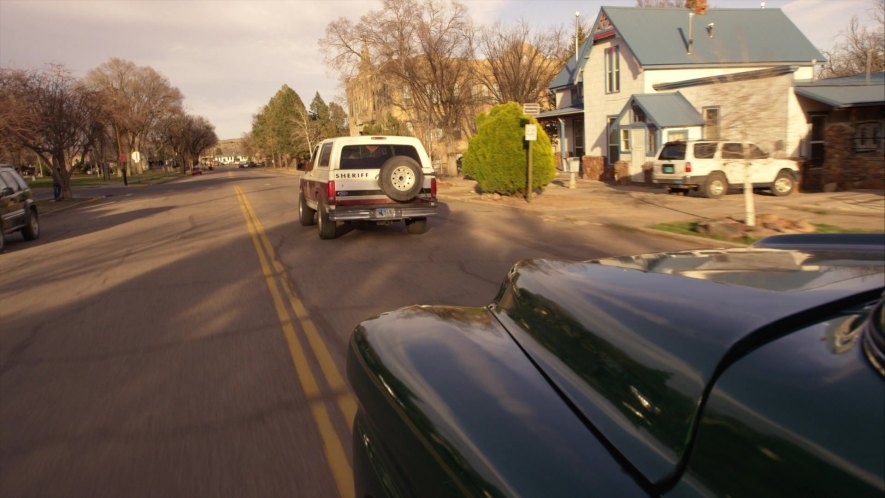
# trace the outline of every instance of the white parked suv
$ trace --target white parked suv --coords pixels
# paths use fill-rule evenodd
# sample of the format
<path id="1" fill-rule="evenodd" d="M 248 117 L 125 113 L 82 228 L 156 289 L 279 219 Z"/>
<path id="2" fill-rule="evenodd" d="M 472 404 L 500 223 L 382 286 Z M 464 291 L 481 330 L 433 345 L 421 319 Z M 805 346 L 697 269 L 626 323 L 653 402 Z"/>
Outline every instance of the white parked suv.
<path id="1" fill-rule="evenodd" d="M 403 220 L 409 233 L 420 234 L 427 230 L 427 217 L 437 214 L 436 181 L 430 160 L 420 141 L 413 137 L 391 136 L 332 137 L 317 145 L 300 181 L 299 192 L 299 218 L 301 225 L 318 225 L 320 239 L 331 239 L 337 235 L 337 222 L 354 222 L 361 221 L 385 224 Z"/>
<path id="2" fill-rule="evenodd" d="M 753 143 L 703 140 L 699 141 L 677 141 L 665 143 L 653 164 L 653 183 L 668 185 L 669 192 L 686 194 L 691 190 L 698 190 L 705 196 L 711 198 L 719 198 L 731 188 L 743 189 L 747 162 L 749 162 L 750 181 L 754 189 L 769 189 L 776 196 L 788 195 L 794 190 L 799 178 L 799 168 L 795 161 L 784 159 L 773 159 Z"/>

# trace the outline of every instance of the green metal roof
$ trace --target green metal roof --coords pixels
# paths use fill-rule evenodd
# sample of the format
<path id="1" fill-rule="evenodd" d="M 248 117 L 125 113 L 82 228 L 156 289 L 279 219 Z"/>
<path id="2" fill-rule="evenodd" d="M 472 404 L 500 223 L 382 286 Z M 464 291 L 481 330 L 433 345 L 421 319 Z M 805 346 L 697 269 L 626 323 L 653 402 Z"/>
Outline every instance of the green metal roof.
<path id="1" fill-rule="evenodd" d="M 538 120 L 539 119 L 565 116 L 570 115 L 583 115 L 584 109 L 583 103 L 582 105 L 568 106 L 570 107 L 559 108 L 552 110 L 543 112 L 537 115 Z"/>
<path id="2" fill-rule="evenodd" d="M 634 94 L 625 106 L 622 115 L 634 104 L 641 108 L 646 114 L 647 120 L 659 128 L 666 128 L 678 126 L 699 126 L 704 124 L 702 116 L 679 91 L 673 93 L 641 94 Z"/>
<path id="3" fill-rule="evenodd" d="M 688 54 L 689 22 L 689 9 L 655 8 L 602 7 L 597 22 L 605 15 L 618 34 L 628 46 L 642 66 L 747 64 L 760 63 L 809 63 L 813 60 L 822 61 L 824 57 L 780 9 L 709 9 L 706 15 L 694 15 L 692 53 Z"/>
<path id="4" fill-rule="evenodd" d="M 808 82 L 796 82 L 795 87 L 796 94 L 836 108 L 843 108 L 873 106 L 885 106 L 885 72 L 878 72 L 871 75 L 869 83 L 865 75 L 820 80 Z"/>
<path id="5" fill-rule="evenodd" d="M 592 38 L 588 37 L 580 48 L 577 62 L 574 57 L 570 57 L 563 68 L 547 87 L 551 90 L 576 85 L 577 77 L 583 69 L 592 47 Z"/>

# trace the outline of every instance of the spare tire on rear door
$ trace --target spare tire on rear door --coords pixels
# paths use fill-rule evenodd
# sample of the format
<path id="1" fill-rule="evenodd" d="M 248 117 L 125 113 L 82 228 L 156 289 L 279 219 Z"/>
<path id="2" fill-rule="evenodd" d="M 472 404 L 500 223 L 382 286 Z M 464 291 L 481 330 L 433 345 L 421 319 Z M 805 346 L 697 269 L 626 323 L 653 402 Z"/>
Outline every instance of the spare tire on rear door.
<path id="1" fill-rule="evenodd" d="M 386 161 L 381 167 L 379 182 L 382 191 L 390 198 L 396 201 L 405 202 L 412 200 L 420 193 L 424 182 L 423 173 L 419 164 L 411 158 L 406 156 L 394 156 Z"/>

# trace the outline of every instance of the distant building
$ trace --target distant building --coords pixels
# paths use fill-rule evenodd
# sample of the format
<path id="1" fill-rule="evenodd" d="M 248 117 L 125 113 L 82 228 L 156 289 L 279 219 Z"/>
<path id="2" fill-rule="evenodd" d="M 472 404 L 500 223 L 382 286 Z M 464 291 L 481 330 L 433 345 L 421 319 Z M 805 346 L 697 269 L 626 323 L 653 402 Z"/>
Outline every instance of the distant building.
<path id="1" fill-rule="evenodd" d="M 470 138 L 475 131 L 475 118 L 481 112 L 488 111 L 496 102 L 486 81 L 492 79 L 479 77 L 490 74 L 489 63 L 484 60 L 471 61 L 471 69 L 464 79 L 453 86 L 452 91 L 457 97 L 468 103 L 467 108 L 459 123 L 455 123 L 447 137 L 446 132 L 429 121 L 428 117 L 418 113 L 414 104 L 415 96 L 411 95 L 409 85 L 398 82 L 382 75 L 382 71 L 370 63 L 368 52 L 364 50 L 358 73 L 346 81 L 348 121 L 351 135 L 381 132 L 414 136 L 420 139 L 430 154 L 435 166 L 450 174 L 454 174 L 456 160 L 466 151 Z M 539 95 L 537 101 L 546 101 L 546 95 Z"/>
<path id="2" fill-rule="evenodd" d="M 247 161 L 249 158 L 245 151 L 245 147 L 243 146 L 242 139 L 225 139 L 218 142 L 215 146 L 208 150 L 204 151 L 203 155 L 199 160 L 204 163 L 225 164 L 236 164 L 240 162 Z"/>

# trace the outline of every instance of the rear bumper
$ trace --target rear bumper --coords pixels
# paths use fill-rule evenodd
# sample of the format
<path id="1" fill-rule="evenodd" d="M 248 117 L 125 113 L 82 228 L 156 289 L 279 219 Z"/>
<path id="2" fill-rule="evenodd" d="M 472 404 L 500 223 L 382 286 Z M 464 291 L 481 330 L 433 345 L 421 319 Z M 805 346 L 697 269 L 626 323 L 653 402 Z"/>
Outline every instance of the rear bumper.
<path id="1" fill-rule="evenodd" d="M 653 183 L 671 186 L 690 187 L 697 187 L 704 184 L 706 181 L 706 176 L 689 176 L 688 175 L 679 177 L 675 176 L 671 177 L 653 177 Z"/>
<path id="2" fill-rule="evenodd" d="M 418 218 L 432 216 L 437 214 L 437 208 L 436 201 L 428 204 L 412 205 L 387 205 L 374 207 L 358 206 L 337 206 L 333 209 L 329 209 L 329 218 L 333 221 L 355 221 L 359 220 L 378 221 L 385 221 L 400 220 L 410 218 Z"/>

